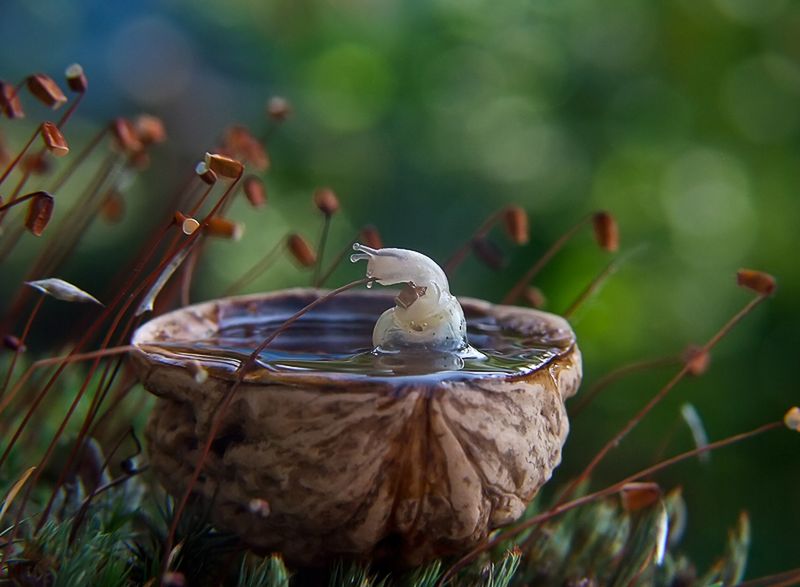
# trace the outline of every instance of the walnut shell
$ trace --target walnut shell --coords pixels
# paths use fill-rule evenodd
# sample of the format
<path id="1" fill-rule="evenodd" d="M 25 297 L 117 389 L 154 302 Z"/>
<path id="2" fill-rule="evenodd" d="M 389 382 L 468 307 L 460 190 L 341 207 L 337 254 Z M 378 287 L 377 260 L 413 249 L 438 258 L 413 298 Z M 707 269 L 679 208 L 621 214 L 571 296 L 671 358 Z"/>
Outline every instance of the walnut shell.
<path id="1" fill-rule="evenodd" d="M 265 369 L 249 376 L 236 392 L 195 491 L 214 502 L 212 518 L 217 527 L 234 532 L 255 549 L 282 552 L 289 562 L 316 566 L 337 557 L 367 557 L 397 565 L 417 565 L 434 558 L 467 551 L 494 529 L 516 520 L 558 464 L 569 427 L 563 401 L 575 393 L 581 378 L 581 359 L 571 328 L 562 318 L 535 310 L 493 305 L 477 300 L 461 299 L 468 320 L 489 316 L 505 327 L 559 349 L 538 368 L 526 374 L 429 380 L 423 377 L 400 377 L 378 380 L 321 374 L 285 377 Z M 157 350 L 158 341 L 202 339 L 214 333 L 225 312 L 266 312 L 290 302 L 299 308 L 322 294 L 317 290 L 286 291 L 213 301 L 166 314 L 141 327 L 134 336 L 132 359 L 146 388 L 159 397 L 146 431 L 153 470 L 172 495 L 184 493 L 218 406 L 232 380 L 231 373 L 215 372 L 200 384 L 189 366 Z M 393 304 L 391 296 L 366 292 L 337 295 L 336 308 L 375 315 Z"/>

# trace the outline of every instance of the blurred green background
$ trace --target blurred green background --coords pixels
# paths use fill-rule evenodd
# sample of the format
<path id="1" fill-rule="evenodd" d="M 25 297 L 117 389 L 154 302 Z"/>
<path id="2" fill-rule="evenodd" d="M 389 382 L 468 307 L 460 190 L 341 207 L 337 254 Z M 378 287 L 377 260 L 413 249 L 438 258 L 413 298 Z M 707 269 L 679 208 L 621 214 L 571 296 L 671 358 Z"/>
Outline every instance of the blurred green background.
<path id="1" fill-rule="evenodd" d="M 328 259 L 367 221 L 379 226 L 387 245 L 415 248 L 443 261 L 493 210 L 515 202 L 531 213 L 532 241 L 514 249 L 501 234 L 495 238 L 509 252 L 509 267 L 496 274 L 471 258 L 451 280 L 454 293 L 498 300 L 547 246 L 586 213 L 601 208 L 614 212 L 621 226 L 622 250 L 637 252 L 573 321 L 583 350 L 587 383 L 625 362 L 677 353 L 689 342 L 703 343 L 749 296 L 734 285 L 735 270 L 743 266 L 766 270 L 778 277 L 779 291 L 717 348 L 707 375 L 683 383 L 597 472 L 598 486 L 651 463 L 666 442 L 667 455 L 693 446 L 678 411 L 687 400 L 697 408 L 712 440 L 779 418 L 798 399 L 796 373 L 800 351 L 800 275 L 797 252 L 800 211 L 800 3 L 785 0 L 563 1 L 481 0 L 293 0 L 284 2 L 183 0 L 137 2 L 4 0 L 0 20 L 0 77 L 15 82 L 35 70 L 58 77 L 69 63 L 81 62 L 90 80 L 90 92 L 65 134 L 78 146 L 111 117 L 148 112 L 163 117 L 171 140 L 157 149 L 153 167 L 127 189 L 127 218 L 121 226 L 95 223 L 63 275 L 92 291 L 130 255 L 150 225 L 153 207 L 165 198 L 229 123 L 242 123 L 262 137 L 270 126 L 264 108 L 268 96 L 283 95 L 293 104 L 293 116 L 268 138 L 272 168 L 265 176 L 271 203 L 257 213 L 238 201 L 230 215 L 247 223 L 247 233 L 240 243 L 214 242 L 197 273 L 196 299 L 215 296 L 292 228 L 316 240 L 321 218 L 310 202 L 314 187 L 331 185 L 342 200 L 342 213 L 334 218 Z M 800 560 L 797 526 L 800 521 L 800 438 L 782 430 L 713 455 L 709 464 L 686 463 L 658 477 L 666 487 L 682 485 L 691 511 L 685 545 L 701 565 L 710 563 L 741 508 L 751 512 L 754 536 L 749 576 L 785 569 Z M 615 385 L 573 424 L 558 482 L 577 470 L 670 376 L 668 368 Z M 608 259 L 585 230 L 537 280 L 553 312 L 563 311 Z M 3 267 L 0 294 L 5 304 L 39 244 L 26 237 L 25 248 Z M 284 259 L 250 290 L 307 284 L 310 277 Z M 17 146 L 34 128 L 31 120 L 1 127 L 7 140 Z M 338 284 L 357 277 L 359 269 L 343 266 L 330 283 Z"/>

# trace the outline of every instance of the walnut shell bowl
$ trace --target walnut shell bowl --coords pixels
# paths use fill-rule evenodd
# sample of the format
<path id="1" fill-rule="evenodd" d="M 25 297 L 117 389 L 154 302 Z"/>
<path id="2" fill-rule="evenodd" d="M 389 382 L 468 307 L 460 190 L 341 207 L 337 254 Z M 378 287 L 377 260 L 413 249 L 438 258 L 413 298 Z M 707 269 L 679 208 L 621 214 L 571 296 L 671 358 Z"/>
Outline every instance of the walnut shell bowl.
<path id="1" fill-rule="evenodd" d="M 536 360 L 517 372 L 469 370 L 439 363 L 433 374 L 421 369 L 384 369 L 371 374 L 340 370 L 276 368 L 265 361 L 237 390 L 195 489 L 199 496 L 213 501 L 212 520 L 219 528 L 237 533 L 247 543 L 259 551 L 280 551 L 293 564 L 320 565 L 338 557 L 367 558 L 395 565 L 413 565 L 470 549 L 494 529 L 516 520 L 558 464 L 569 427 L 563 401 L 575 393 L 581 380 L 581 358 L 570 325 L 560 317 L 531 309 L 494 305 L 476 299 L 461 299 L 473 346 L 478 347 L 494 332 L 510 333 L 516 342 L 536 347 Z M 298 289 L 211 301 L 164 314 L 141 327 L 134 335 L 132 360 L 145 387 L 159 398 L 146 429 L 152 468 L 170 494 L 184 493 L 219 403 L 231 384 L 242 353 L 200 355 L 209 377 L 197 377 L 197 362 L 178 349 L 185 341 L 214 340 L 223 326 L 270 319 L 275 325 L 325 292 L 311 289 Z M 330 352 L 334 344 L 370 350 L 372 325 L 383 310 L 394 305 L 392 293 L 350 292 L 328 299 L 270 344 L 285 358 L 297 352 Z M 301 327 L 306 317 L 316 320 L 312 336 L 291 337 L 292 328 Z"/>

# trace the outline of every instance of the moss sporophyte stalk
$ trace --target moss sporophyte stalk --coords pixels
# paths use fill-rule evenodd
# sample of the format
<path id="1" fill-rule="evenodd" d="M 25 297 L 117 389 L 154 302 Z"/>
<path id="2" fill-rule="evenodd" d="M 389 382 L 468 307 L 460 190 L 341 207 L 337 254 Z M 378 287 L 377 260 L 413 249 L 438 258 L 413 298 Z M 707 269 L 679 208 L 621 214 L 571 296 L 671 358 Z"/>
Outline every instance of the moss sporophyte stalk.
<path id="1" fill-rule="evenodd" d="M 224 129 L 217 143 L 197 152 L 198 164 L 175 171 L 175 191 L 147 195 L 148 217 L 128 219 L 129 187 L 168 147 L 166 126 L 154 115 L 114 118 L 87 139 L 72 136 L 68 123 L 90 87 L 84 69 L 74 64 L 65 71 L 66 93 L 51 76 L 37 72 L 16 83 L 0 82 L 0 261 L 6 295 L 0 323 L 3 345 L 0 367 L 0 582 L 19 585 L 504 585 L 735 585 L 744 577 L 750 534 L 749 518 L 742 513 L 729 535 L 722 556 L 704 572 L 680 549 L 688 511 L 679 488 L 661 487 L 657 475 L 665 468 L 769 431 L 800 428 L 796 406 L 781 418 L 719 441 L 707 437 L 698 411 L 686 403 L 681 411 L 697 445 L 600 488 L 592 484 L 593 473 L 683 379 L 704 375 L 716 348 L 737 325 L 776 291 L 772 275 L 746 268 L 735 274 L 749 301 L 701 345 L 623 366 L 593 380 L 574 402 L 582 376 L 581 355 L 568 320 L 537 309 L 547 302 L 537 278 L 567 245 L 589 232 L 609 261 L 565 307 L 567 319 L 595 296 L 626 258 L 615 216 L 605 209 L 567 215 L 563 234 L 533 259 L 498 304 L 454 295 L 449 283 L 469 257 L 498 272 L 529 242 L 530 217 L 517 202 L 504 205 L 458 242 L 442 265 L 414 249 L 385 247 L 379 228 L 364 224 L 343 240 L 330 230 L 348 210 L 348 199 L 326 185 L 309 190 L 308 208 L 318 213 L 318 238 L 309 238 L 295 221 L 255 255 L 246 249 L 243 214 L 233 203 L 242 193 L 250 232 L 260 230 L 258 214 L 285 198 L 270 182 L 271 155 L 265 142 L 295 115 L 288 100 L 275 96 L 267 101 L 264 132 L 237 125 Z M 628 373 L 670 367 L 674 373 L 573 478 L 544 485 L 570 450 L 568 412 L 579 426 L 592 426 L 591 401 Z M 100 221 L 113 227 L 136 222 L 135 251 L 110 251 L 117 274 L 105 282 L 65 279 L 69 262 L 85 255 L 86 234 Z M 215 239 L 254 257 L 248 269 L 217 287 L 212 300 L 192 304 L 193 284 Z M 272 269 L 288 259 L 294 264 L 298 282 L 313 287 L 269 288 Z M 325 290 L 348 266 L 349 253 L 366 277 Z M 752 581 L 750 585 L 791 584 L 800 578 L 795 569 Z M 266 293 L 236 295 L 255 284 Z M 427 243 L 397 243 L 423 251 Z"/>

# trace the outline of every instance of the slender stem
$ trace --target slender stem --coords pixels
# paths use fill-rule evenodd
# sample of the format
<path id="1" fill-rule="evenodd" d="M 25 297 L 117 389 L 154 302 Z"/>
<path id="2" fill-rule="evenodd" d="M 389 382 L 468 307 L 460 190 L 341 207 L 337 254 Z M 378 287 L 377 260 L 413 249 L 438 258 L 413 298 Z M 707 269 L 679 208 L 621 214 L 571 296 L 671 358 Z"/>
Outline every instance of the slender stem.
<path id="1" fill-rule="evenodd" d="M 10 542 L 12 542 L 18 529 L 24 510 L 33 488 L 38 481 L 44 468 L 87 388 L 99 365 L 99 359 L 95 359 L 82 385 L 76 394 L 58 428 L 39 463 L 39 470 L 33 474 L 33 480 L 26 488 L 21 501 L 20 509 L 11 534 Z M 184 247 L 192 247 L 201 232 L 196 231 L 163 261 L 161 265 L 142 283 L 135 287 L 133 292 L 123 299 L 124 292 L 120 293 L 101 315 L 101 319 L 106 316 L 112 307 L 124 299 L 122 306 L 118 311 L 107 331 L 101 344 L 101 349 L 106 346 L 117 329 L 125 313 L 139 293 L 158 279 L 165 268 L 174 256 Z M 0 466 L 4 463 L 26 425 L 66 365 L 62 363 L 42 391 L 35 398 L 33 404 L 16 430 L 11 440 L 0 458 Z M 201 225 L 206 226 L 209 220 L 226 201 L 241 179 L 241 173 L 231 183 L 214 207 L 204 219 Z M 80 340 L 81 344 L 85 343 L 88 333 Z M 47 518 L 42 517 L 39 525 Z M 3 556 L 8 555 L 7 550 Z"/>
<path id="2" fill-rule="evenodd" d="M 770 586 L 774 587 L 779 586 L 800 584 L 800 568 L 796 568 L 794 569 L 771 575 L 762 577 L 739 583 L 737 587 L 765 587 Z"/>
<path id="3" fill-rule="evenodd" d="M 190 254 L 188 259 L 185 264 L 182 275 L 180 297 L 182 306 L 187 306 L 190 304 L 192 280 L 200 252 L 200 248 L 195 248 Z"/>
<path id="4" fill-rule="evenodd" d="M 211 184 L 205 189 L 200 197 L 190 210 L 188 214 L 189 217 L 194 217 L 208 198 L 214 188 L 215 184 Z"/>
<path id="5" fill-rule="evenodd" d="M 631 374 L 656 368 L 666 366 L 672 366 L 681 362 L 680 356 L 669 356 L 644 360 L 625 365 L 614 370 L 601 377 L 589 388 L 587 392 L 583 393 L 581 398 L 570 411 L 570 419 L 574 419 L 585 410 L 588 405 L 601 393 L 612 384 Z"/>
<path id="6" fill-rule="evenodd" d="M 591 217 L 590 214 L 582 219 L 568 230 L 557 240 L 553 244 L 520 279 L 505 296 L 502 301 L 503 304 L 512 304 L 518 300 L 524 289 L 533 279 L 547 264 L 575 235 L 580 229 L 590 221 Z"/>
<path id="7" fill-rule="evenodd" d="M 41 131 L 41 125 L 39 125 L 30 138 L 18 154 L 9 164 L 3 173 L 0 177 L 0 185 L 1 185 L 18 164 L 25 155 Z M 0 222 L 2 222 L 3 216 L 0 216 Z"/>
<path id="8" fill-rule="evenodd" d="M 79 166 L 84 163 L 100 143 L 108 131 L 107 125 L 97 133 L 76 157 L 72 158 L 69 164 L 53 182 L 50 189 L 50 193 L 54 193 L 61 189 L 66 182 L 72 177 Z"/>
<path id="9" fill-rule="evenodd" d="M 605 281 L 616 271 L 619 266 L 621 258 L 612 259 L 600 273 L 598 273 L 586 287 L 561 315 L 568 320 L 591 296 L 595 294 Z"/>
<path id="10" fill-rule="evenodd" d="M 320 274 L 322 265 L 325 248 L 328 237 L 332 216 L 328 214 L 325 214 L 321 231 L 321 235 L 319 241 L 317 255 L 317 261 L 315 265 L 312 280 L 312 285 L 315 287 L 319 287 Z"/>
<path id="11" fill-rule="evenodd" d="M 20 153 L 11 163 L 0 178 L 0 186 L 3 182 L 29 149 L 36 137 L 41 132 L 42 126 L 40 124 L 36 131 Z M 70 105 L 59 120 L 55 126 L 60 130 L 63 128 L 82 100 L 85 94 L 81 93 L 77 97 Z M 18 183 L 9 199 L 13 202 L 24 186 L 30 176 L 30 170 L 25 170 L 23 176 Z M 46 148 L 42 147 L 36 157 L 43 157 L 46 152 Z M 5 217 L 6 212 L 4 211 L 0 213 L 0 224 Z"/>
<path id="12" fill-rule="evenodd" d="M 568 486 L 559 496 L 559 501 L 566 496 L 570 495 L 583 481 L 587 479 L 612 449 L 616 448 L 625 437 L 641 422 L 644 417 L 664 399 L 668 394 L 686 375 L 689 371 L 690 365 L 686 362 L 677 373 L 648 401 L 646 405 L 627 422 L 625 426 L 610 439 L 598 452 L 582 472 Z M 759 304 L 767 298 L 763 295 L 758 295 L 752 299 L 726 323 L 719 330 L 703 347 L 703 351 L 708 352 L 737 324 Z"/>
<path id="13" fill-rule="evenodd" d="M 31 364 L 15 384 L 10 393 L 4 397 L 0 405 L 0 416 L 4 413 L 15 397 L 24 386 L 36 370 L 44 367 L 56 365 L 65 366 L 69 364 L 111 356 L 129 352 L 136 349 L 134 346 L 126 345 L 124 346 L 114 347 L 83 353 L 71 353 L 67 355 L 46 358 L 38 360 Z M 0 466 L 4 462 L 5 457 L 0 458 Z"/>
<path id="14" fill-rule="evenodd" d="M 237 280 L 223 291 L 223 296 L 229 296 L 235 294 L 245 287 L 265 271 L 279 256 L 284 251 L 286 244 L 286 236 L 284 235 L 273 247 L 273 248 L 264 255 L 256 264 L 251 267 Z"/>
<path id="15" fill-rule="evenodd" d="M 0 212 L 3 212 L 21 203 L 38 195 L 38 192 L 33 192 L 12 200 L 4 204 L 0 205 Z"/>
<path id="16" fill-rule="evenodd" d="M 84 98 L 85 93 L 81 91 L 73 101 L 67 108 L 62 116 L 56 125 L 61 131 L 65 125 Z"/>
<path id="17" fill-rule="evenodd" d="M 498 544 L 542 523 L 556 516 L 613 494 L 621 490 L 625 485 L 653 475 L 680 462 L 693 458 L 701 454 L 731 445 L 784 426 L 782 421 L 768 423 L 746 432 L 740 433 L 695 449 L 690 450 L 643 469 L 603 489 L 577 498 L 568 502 L 562 502 L 547 511 L 532 517 L 503 531 L 498 533 L 492 538 L 485 541 L 456 562 L 448 570 L 439 580 L 437 586 L 442 586 L 460 570 L 472 562 L 475 558 Z"/>
<path id="18" fill-rule="evenodd" d="M 0 387 L 0 398 L 4 395 L 13 374 L 20 351 L 20 349 L 25 343 L 31 328 L 32 324 L 42 305 L 45 298 L 44 294 L 40 294 L 26 322 L 19 340 L 19 344 L 12 357 L 2 387 Z"/>
<path id="19" fill-rule="evenodd" d="M 443 268 L 447 276 L 450 277 L 470 252 L 473 240 L 485 236 L 494 226 L 498 222 L 505 210 L 504 208 L 490 215 L 474 232 L 446 261 Z"/>
<path id="20" fill-rule="evenodd" d="M 259 345 L 240 365 L 235 374 L 235 379 L 221 400 L 214 413 L 206 440 L 199 458 L 196 463 L 192 476 L 175 510 L 164 547 L 162 574 L 166 572 L 178 524 L 201 473 L 209 454 L 212 444 L 220 430 L 222 422 L 236 392 L 243 381 L 245 376 L 256 364 L 257 359 L 261 352 L 296 321 L 305 314 L 338 294 L 370 282 L 372 278 L 364 278 L 352 282 L 326 293 L 304 307 L 290 317 L 278 328 L 262 341 Z"/>
<path id="21" fill-rule="evenodd" d="M 349 241 L 336 255 L 333 260 L 329 265 L 326 271 L 317 279 L 316 287 L 323 287 L 325 282 L 327 281 L 339 265 L 348 252 L 352 251 L 352 245 L 356 242 L 358 237 L 356 236 Z"/>

